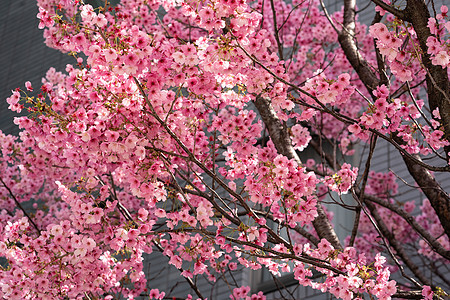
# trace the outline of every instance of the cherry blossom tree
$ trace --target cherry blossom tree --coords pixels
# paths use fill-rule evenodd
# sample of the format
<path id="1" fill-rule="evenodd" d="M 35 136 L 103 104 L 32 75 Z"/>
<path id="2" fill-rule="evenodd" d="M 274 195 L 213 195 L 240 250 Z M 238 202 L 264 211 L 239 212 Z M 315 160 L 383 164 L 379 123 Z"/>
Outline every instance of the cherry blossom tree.
<path id="1" fill-rule="evenodd" d="M 143 254 L 160 251 L 192 287 L 185 299 L 206 298 L 195 282 L 200 276 L 212 282 L 246 268 L 255 270 L 266 268 L 276 277 L 283 272 L 292 272 L 297 283 L 343 299 L 444 298 L 450 293 L 448 271 L 450 255 L 450 198 L 434 174 L 450 172 L 450 87 L 448 71 L 450 64 L 450 22 L 448 8 L 419 0 L 393 1 L 372 0 L 376 5 L 376 15 L 370 27 L 358 22 L 355 0 L 345 0 L 342 10 L 331 14 L 319 0 L 259 0 L 255 1 L 229 0 L 190 1 L 123 0 L 115 7 L 107 2 L 96 8 L 79 0 L 38 0 L 40 25 L 48 46 L 77 57 L 77 65 L 68 65 L 64 73 L 49 69 L 36 96 L 30 82 L 15 90 L 7 100 L 12 111 L 28 110 L 28 115 L 14 120 L 22 130 L 18 137 L 0 134 L 0 256 L 7 260 L 0 270 L 0 295 L 5 299 L 132 299 L 142 294 L 155 300 L 171 296 L 169 291 L 160 290 L 143 274 Z M 398 151 L 415 184 L 411 184 L 426 200 L 396 201 L 399 180 L 392 172 L 376 173 L 371 163 L 379 139 L 387 141 L 392 151 Z M 337 236 L 331 213 L 323 204 L 329 201 L 353 213 L 355 221 L 350 235 L 344 239 Z M 266 299 L 262 292 L 250 295 L 250 287 L 230 284 L 230 299 Z M 368 147 L 368 157 L 358 157 L 355 151 L 359 147 Z"/>

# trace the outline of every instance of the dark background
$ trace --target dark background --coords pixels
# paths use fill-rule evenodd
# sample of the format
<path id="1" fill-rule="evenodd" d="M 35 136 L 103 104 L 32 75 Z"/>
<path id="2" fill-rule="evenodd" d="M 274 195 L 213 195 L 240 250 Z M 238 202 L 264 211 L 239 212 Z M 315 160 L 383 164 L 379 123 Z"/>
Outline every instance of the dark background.
<path id="1" fill-rule="evenodd" d="M 38 12 L 38 8 L 35 0 L 1 0 L 0 19 L 0 128 L 4 133 L 17 134 L 19 130 L 17 126 L 13 124 L 13 120 L 18 114 L 9 110 L 6 100 L 11 94 L 11 91 L 18 87 L 25 89 L 24 84 L 27 80 L 31 82 L 35 91 L 34 95 L 38 94 L 41 84 L 41 79 L 50 67 L 54 67 L 58 71 L 64 71 L 66 64 L 75 62 L 74 58 L 47 47 L 44 43 L 43 30 L 38 29 L 39 21 L 36 16 Z M 24 109 L 21 114 L 28 114 Z"/>

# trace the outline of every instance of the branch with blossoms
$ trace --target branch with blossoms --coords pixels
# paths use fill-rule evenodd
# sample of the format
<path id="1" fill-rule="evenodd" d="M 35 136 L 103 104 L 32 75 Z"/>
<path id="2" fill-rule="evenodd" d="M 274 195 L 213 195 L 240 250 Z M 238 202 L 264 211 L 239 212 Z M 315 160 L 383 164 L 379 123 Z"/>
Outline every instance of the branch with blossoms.
<path id="1" fill-rule="evenodd" d="M 17 206 L 23 213 L 27 218 L 29 223 L 31 223 L 38 233 L 40 233 L 40 231 L 39 229 L 30 216 L 17 199 L 10 189 L 3 180 L 4 179 L 0 178 L 0 181 L 5 189 L 7 190 L 10 196 L 14 201 Z"/>
<path id="2" fill-rule="evenodd" d="M 351 19 L 353 17 L 350 16 L 347 18 Z M 350 9 L 345 10 L 348 11 L 350 11 Z M 283 80 L 279 78 L 277 78 L 280 80 Z M 346 32 L 348 33 L 348 29 Z M 430 186 L 428 185 L 427 185 L 428 187 Z M 392 141 L 392 140 L 391 139 L 391 141 Z M 394 141 L 394 143 L 395 143 L 395 142 Z M 401 143 L 400 142 L 400 144 L 401 144 Z M 424 184 L 424 186 L 425 186 L 425 185 Z"/>
<path id="3" fill-rule="evenodd" d="M 259 62 L 247 53 L 246 53 L 248 57 L 263 68 L 277 79 L 286 84 L 291 86 L 295 90 L 313 99 L 320 107 L 312 106 L 307 102 L 301 99 L 297 99 L 293 100 L 294 103 L 314 109 L 320 111 L 324 112 L 331 115 L 335 118 L 340 121 L 351 125 L 355 125 L 355 129 L 351 129 L 357 133 L 362 131 L 358 124 L 359 122 L 335 111 L 330 110 L 313 95 L 312 95 L 307 91 L 300 88 L 286 81 L 282 78 L 278 76 L 270 70 L 266 68 Z M 367 131 L 377 134 L 381 138 L 387 141 L 391 144 L 405 156 L 412 160 L 414 163 L 419 165 L 431 171 L 446 172 L 450 170 L 450 166 L 435 166 L 424 163 L 421 159 L 415 157 L 401 146 L 402 143 L 398 143 L 395 139 L 384 135 L 383 133 L 376 129 L 371 128 L 367 128 Z M 364 139 L 367 139 L 365 135 L 359 136 Z M 241 48 L 244 52 L 246 50 Z"/>

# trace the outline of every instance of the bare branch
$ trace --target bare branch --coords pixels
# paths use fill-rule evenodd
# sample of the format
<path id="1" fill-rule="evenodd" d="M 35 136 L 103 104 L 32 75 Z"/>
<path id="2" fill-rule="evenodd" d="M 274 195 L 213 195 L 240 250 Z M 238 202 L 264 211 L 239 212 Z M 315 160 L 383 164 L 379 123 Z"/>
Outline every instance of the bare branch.
<path id="1" fill-rule="evenodd" d="M 283 46 L 280 40 L 279 33 L 279 31 L 277 23 L 277 17 L 276 10 L 274 4 L 274 0 L 270 0 L 271 7 L 272 11 L 273 21 L 274 31 L 275 39 L 277 43 L 278 53 L 281 60 L 285 60 L 283 58 Z"/>
<path id="2" fill-rule="evenodd" d="M 292 229 L 306 238 L 314 245 L 317 246 L 320 242 L 320 240 L 316 237 L 301 227 L 297 225 L 296 227 L 292 228 Z M 266 218 L 270 220 L 275 221 L 275 219 L 272 214 L 264 211 L 255 211 L 256 214 L 262 215 Z M 282 225 L 284 226 L 288 226 L 288 224 L 286 222 L 282 221 Z"/>
<path id="3" fill-rule="evenodd" d="M 372 96 L 372 91 L 379 85 L 380 81 L 367 61 L 360 54 L 355 38 L 355 12 L 356 0 L 344 0 L 344 20 L 343 27 L 338 36 L 338 40 L 348 60 Z"/>
<path id="4" fill-rule="evenodd" d="M 406 15 L 404 11 L 396 9 L 391 5 L 387 4 L 381 0 L 370 0 L 378 6 L 387 11 L 391 13 L 395 16 L 401 19 L 406 20 Z"/>

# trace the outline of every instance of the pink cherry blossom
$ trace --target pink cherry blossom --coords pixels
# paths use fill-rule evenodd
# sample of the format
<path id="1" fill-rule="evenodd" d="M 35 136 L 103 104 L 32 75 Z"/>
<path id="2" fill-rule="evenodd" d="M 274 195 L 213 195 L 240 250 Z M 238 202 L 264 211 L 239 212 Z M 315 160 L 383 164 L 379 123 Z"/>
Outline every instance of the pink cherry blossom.
<path id="1" fill-rule="evenodd" d="M 291 271 L 298 284 L 347 300 L 367 293 L 369 298 L 389 299 L 399 292 L 433 297 L 445 280 L 420 261 L 433 260 L 439 267 L 448 265 L 448 228 L 438 202 L 447 195 L 438 181 L 448 170 L 448 109 L 441 95 L 449 62 L 449 9 L 443 5 L 433 18 L 420 20 L 423 27 L 417 31 L 416 16 L 403 20 L 397 9 L 375 8 L 385 18 L 369 26 L 347 20 L 356 7 L 331 13 L 328 19 L 317 1 L 123 1 L 115 7 L 108 3 L 96 8 L 77 0 L 38 0 L 40 25 L 47 45 L 77 58 L 64 72 L 49 69 L 36 96 L 29 81 L 6 99 L 11 111 L 28 113 L 14 120 L 22 132 L 14 137 L 0 133 L 0 255 L 8 260 L 8 267 L 0 269 L 0 297 L 24 299 L 133 298 L 143 295 L 152 299 L 171 298 L 173 289 L 160 291 L 143 265 L 145 255 L 158 251 L 191 288 L 201 277 L 215 284 L 228 284 L 230 299 L 266 299 L 263 291 L 250 295 L 251 288 L 229 278 L 247 273 L 243 269 L 264 269 L 276 277 Z M 393 156 L 393 171 L 381 171 L 379 148 Z M 182 298 L 204 298 L 211 293 L 188 288 Z M 343 211 L 351 213 L 353 226 L 334 223 Z M 402 274 L 412 276 L 423 288 L 414 287 Z M 336 229 L 342 229 L 349 237 L 336 236 Z"/>

